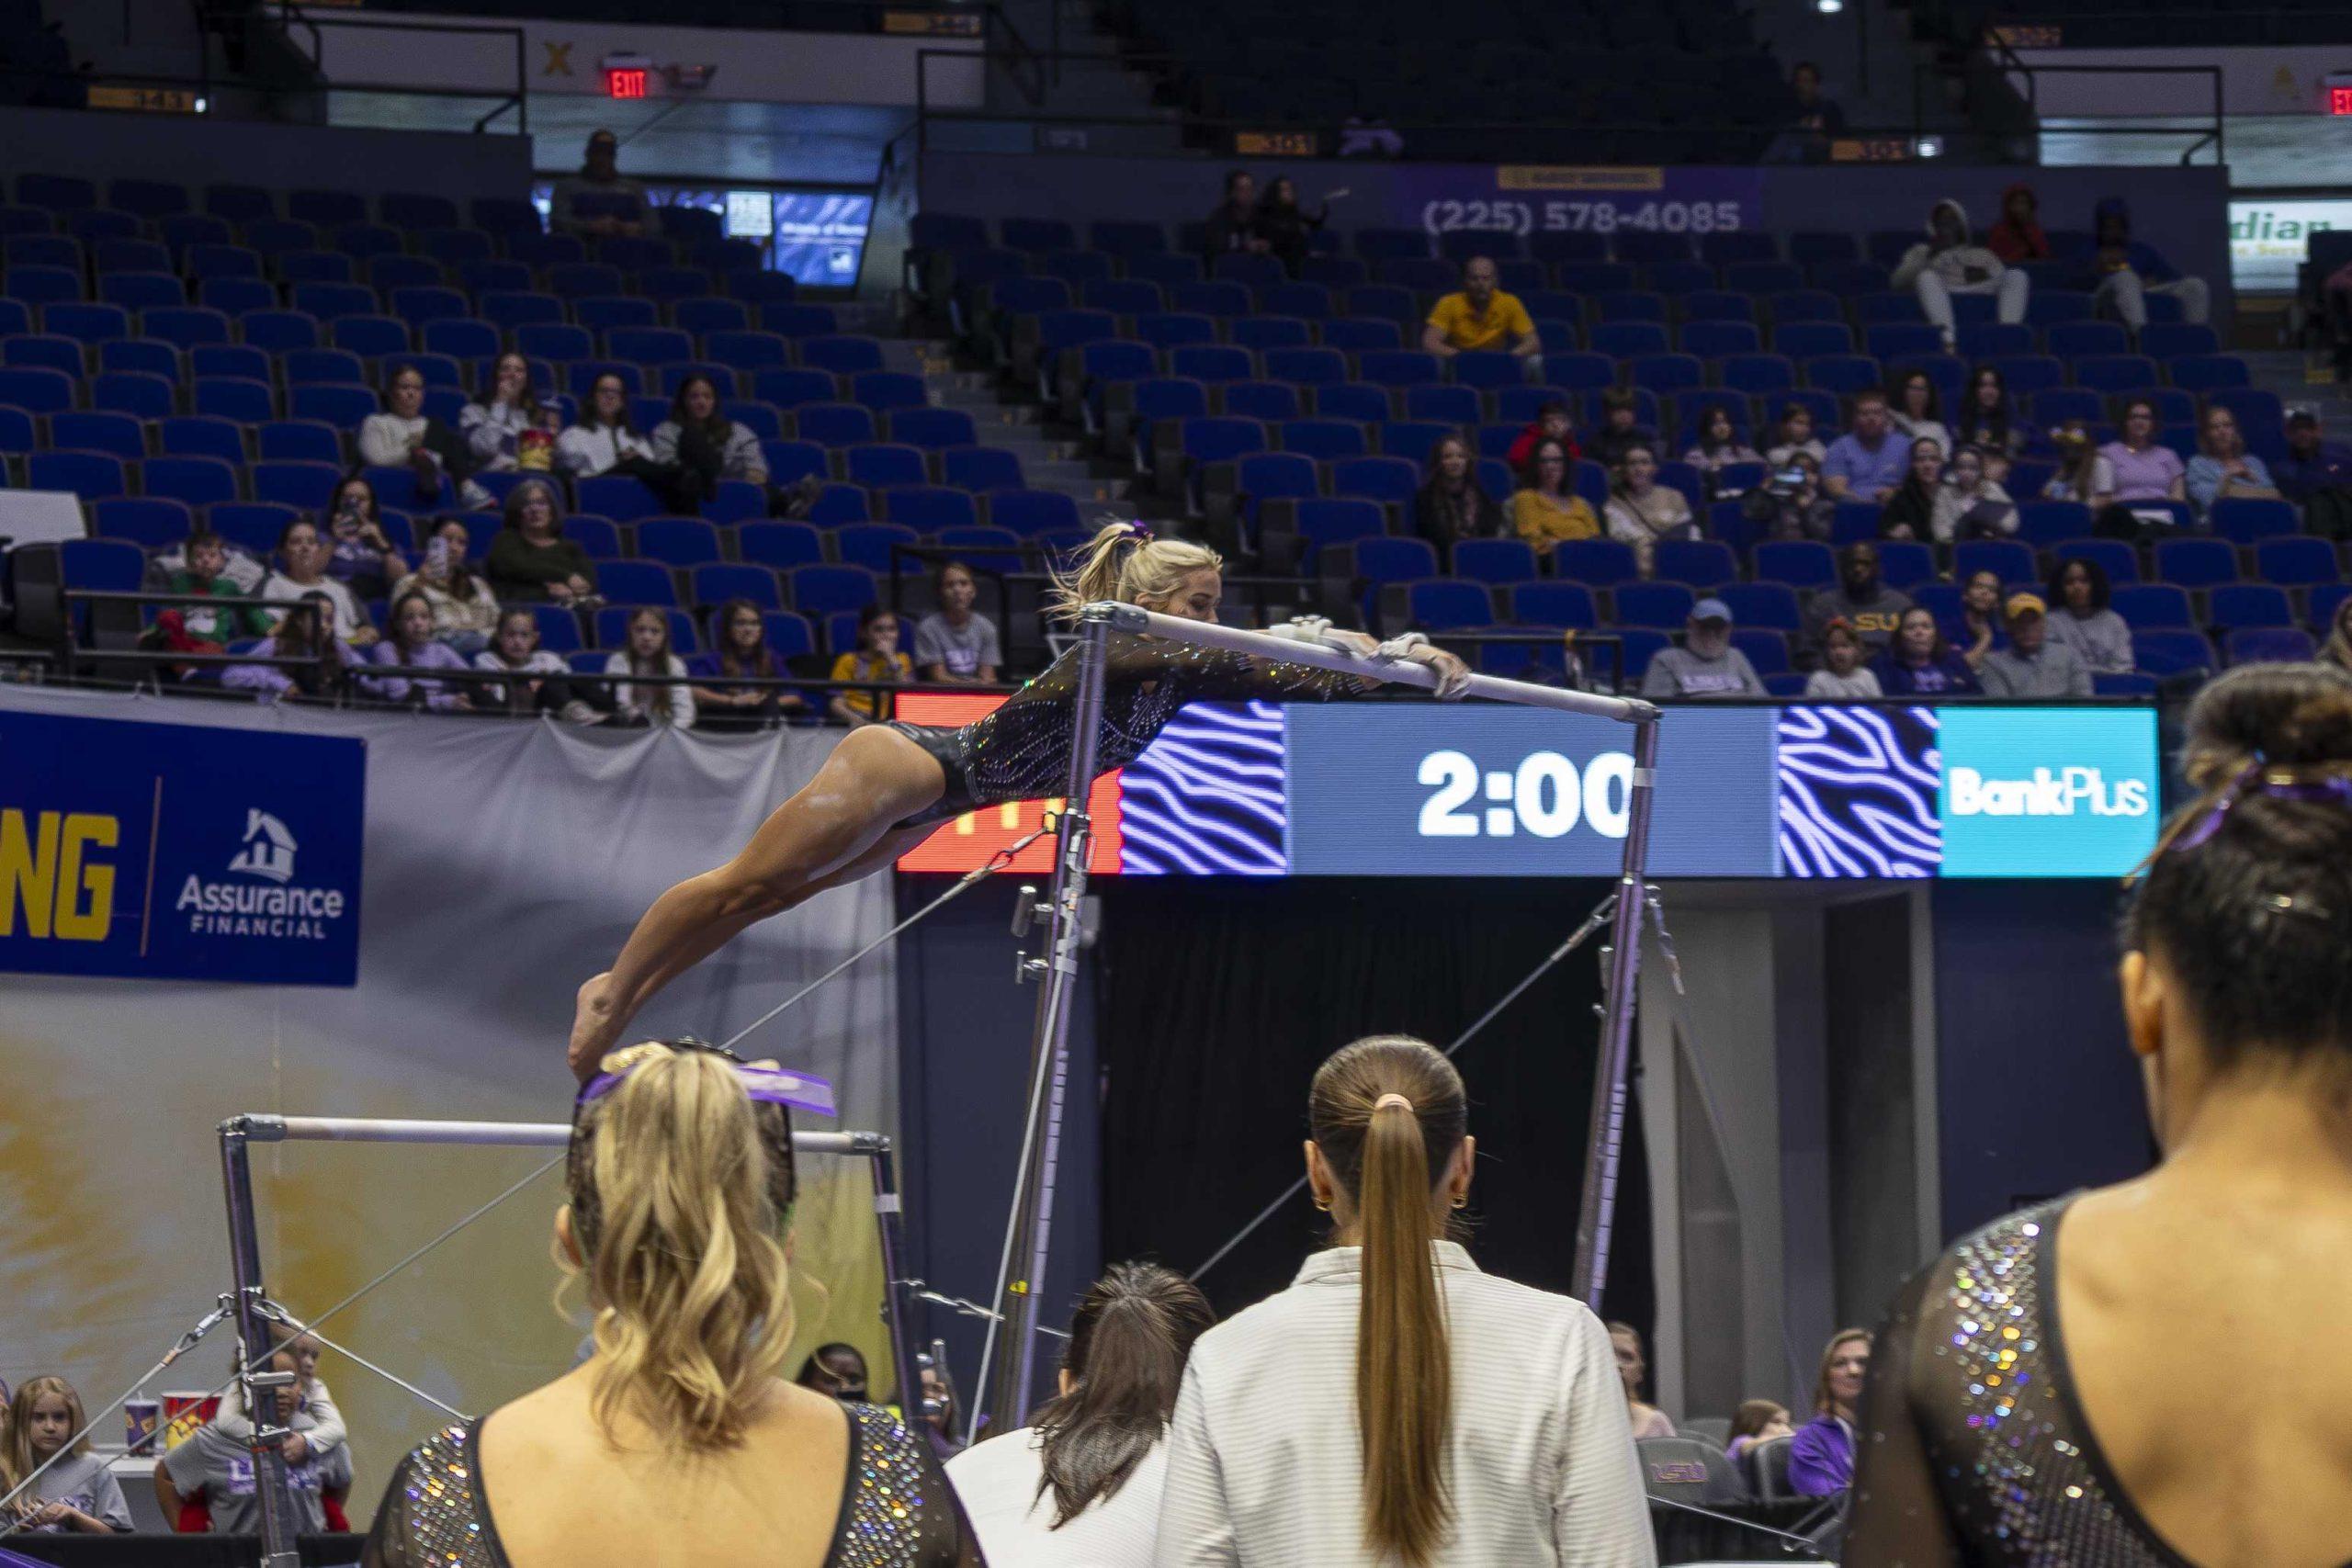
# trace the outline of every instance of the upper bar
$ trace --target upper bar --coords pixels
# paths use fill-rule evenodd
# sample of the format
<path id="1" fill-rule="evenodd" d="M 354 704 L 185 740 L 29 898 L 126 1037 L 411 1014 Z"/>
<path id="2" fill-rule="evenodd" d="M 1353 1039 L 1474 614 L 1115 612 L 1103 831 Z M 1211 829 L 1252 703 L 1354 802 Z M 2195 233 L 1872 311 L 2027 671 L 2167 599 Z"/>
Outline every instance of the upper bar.
<path id="1" fill-rule="evenodd" d="M 254 1113 L 231 1119 L 252 1142 L 312 1141 L 562 1147 L 568 1144 L 571 1133 L 569 1123 L 286 1116 Z M 866 1156 L 888 1149 L 887 1135 L 864 1131 L 796 1132 L 791 1136 L 796 1153 Z"/>
<path id="2" fill-rule="evenodd" d="M 1406 660 L 1379 660 L 1327 644 L 1302 643 L 1265 634 L 1151 612 L 1132 604 L 1101 603 L 1086 606 L 1082 618 L 1105 620 L 1121 632 L 1137 633 L 1268 659 L 1434 690 L 1439 677 L 1424 665 Z M 1467 694 L 1499 702 L 1584 713 L 1634 725 L 1651 722 L 1658 716 L 1658 708 L 1643 700 L 1589 694 L 1475 673 L 1468 679 Z"/>

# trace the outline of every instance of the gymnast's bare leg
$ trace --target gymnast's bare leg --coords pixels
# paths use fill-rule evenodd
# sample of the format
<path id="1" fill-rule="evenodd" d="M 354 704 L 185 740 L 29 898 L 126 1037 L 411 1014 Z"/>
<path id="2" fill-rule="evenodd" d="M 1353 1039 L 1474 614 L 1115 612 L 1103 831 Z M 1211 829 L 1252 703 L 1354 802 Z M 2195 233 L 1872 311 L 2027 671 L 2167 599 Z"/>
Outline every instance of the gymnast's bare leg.
<path id="1" fill-rule="evenodd" d="M 818 893 L 880 870 L 934 830 L 938 824 L 910 829 L 895 826 L 938 802 L 947 784 L 942 765 L 913 740 L 878 724 L 855 730 L 840 741 L 811 782 L 771 813 L 743 850 L 727 863 L 674 886 L 658 898 L 640 919 L 611 968 L 581 987 L 567 1056 L 575 1074 L 585 1079 L 639 1010 L 668 982 L 759 920 L 782 913 Z"/>

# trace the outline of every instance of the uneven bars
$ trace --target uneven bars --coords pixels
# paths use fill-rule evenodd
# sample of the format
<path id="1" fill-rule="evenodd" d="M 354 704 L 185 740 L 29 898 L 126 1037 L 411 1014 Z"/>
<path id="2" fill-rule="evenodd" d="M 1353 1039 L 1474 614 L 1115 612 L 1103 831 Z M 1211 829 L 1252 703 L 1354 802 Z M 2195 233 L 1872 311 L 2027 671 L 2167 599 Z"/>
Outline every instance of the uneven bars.
<path id="1" fill-rule="evenodd" d="M 1367 656 L 1330 644 L 1297 642 L 1280 637 L 1159 614 L 1136 605 L 1106 603 L 1088 605 L 1085 618 L 1101 618 L 1121 632 L 1146 634 L 1162 638 L 1432 690 L 1440 683 L 1438 675 L 1421 663 Z M 1583 713 L 1631 724 L 1647 723 L 1658 717 L 1658 708 L 1640 699 L 1608 696 L 1475 673 L 1468 678 L 1465 694 L 1506 703 Z"/>
<path id="2" fill-rule="evenodd" d="M 231 1119 L 251 1143 L 312 1141 L 562 1147 L 568 1144 L 571 1129 L 568 1123 L 293 1116 L 251 1114 Z M 796 1153 L 835 1155 L 871 1155 L 888 1151 L 889 1142 L 885 1134 L 864 1131 L 795 1132 L 791 1135 Z"/>

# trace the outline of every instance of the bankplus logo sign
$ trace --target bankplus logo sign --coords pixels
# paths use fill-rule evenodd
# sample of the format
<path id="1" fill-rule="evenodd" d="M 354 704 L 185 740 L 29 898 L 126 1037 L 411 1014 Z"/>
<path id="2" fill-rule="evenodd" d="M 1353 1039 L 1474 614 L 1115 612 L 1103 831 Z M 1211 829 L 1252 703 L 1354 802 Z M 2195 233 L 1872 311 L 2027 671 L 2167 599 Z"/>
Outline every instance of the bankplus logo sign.
<path id="1" fill-rule="evenodd" d="M 2152 850 L 2156 829 L 2158 762 L 2154 713 L 2144 708 L 2004 708 L 1952 705 L 1939 709 L 1942 771 L 1939 807 L 1944 843 L 1942 875 L 2023 877 L 2122 875 Z"/>
<path id="2" fill-rule="evenodd" d="M 2102 770 L 2095 766 L 2036 767 L 2028 778 L 1989 778 L 1973 767 L 1951 766 L 1946 780 L 1946 811 L 1952 817 L 2071 818 L 2077 816 L 2144 818 L 2154 808 L 2147 782 L 2136 777 L 2110 781 Z"/>

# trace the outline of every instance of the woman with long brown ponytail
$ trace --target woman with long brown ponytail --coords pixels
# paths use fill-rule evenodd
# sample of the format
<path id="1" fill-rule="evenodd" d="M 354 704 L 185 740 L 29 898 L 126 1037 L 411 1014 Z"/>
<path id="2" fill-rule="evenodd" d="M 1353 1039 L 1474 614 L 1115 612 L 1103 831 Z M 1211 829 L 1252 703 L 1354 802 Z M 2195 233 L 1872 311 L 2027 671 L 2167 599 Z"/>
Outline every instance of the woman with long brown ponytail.
<path id="1" fill-rule="evenodd" d="M 842 1403 L 782 1379 L 794 1326 L 787 1266 L 796 1179 L 787 1105 L 808 1102 L 808 1081 L 691 1043 L 641 1044 L 608 1055 L 576 1100 L 567 1168 L 568 1201 L 556 1216 L 555 1252 L 567 1275 L 584 1283 L 595 1348 L 575 1370 L 481 1418 L 440 1431 L 406 1457 L 389 1484 L 363 1558 L 365 1568 L 568 1568 L 605 1563 L 762 1564 L 763 1568 L 978 1568 L 983 1560 L 927 1445 L 888 1409 Z"/>
<path id="2" fill-rule="evenodd" d="M 1304 1264 L 1292 1287 L 1204 1334 L 1194 1349 L 1173 1420 L 1157 1554 L 1158 1568 L 1249 1563 L 1477 1568 L 1650 1568 L 1656 1551 L 1611 1341 L 1600 1320 L 1580 1303 L 1484 1274 L 1449 1235 L 1452 1211 L 1466 1204 L 1475 1156 L 1463 1083 L 1450 1062 L 1422 1041 L 1377 1035 L 1344 1047 L 1323 1064 L 1310 1091 L 1306 1167 L 1317 1204 L 1333 1216 L 1332 1246 Z"/>

